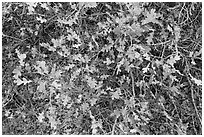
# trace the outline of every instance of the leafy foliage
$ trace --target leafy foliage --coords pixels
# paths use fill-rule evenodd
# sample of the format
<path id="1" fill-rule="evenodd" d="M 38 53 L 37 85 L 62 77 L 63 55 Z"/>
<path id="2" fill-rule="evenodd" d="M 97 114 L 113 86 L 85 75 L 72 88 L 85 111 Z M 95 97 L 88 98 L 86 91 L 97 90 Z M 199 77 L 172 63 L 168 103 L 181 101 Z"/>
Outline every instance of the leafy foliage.
<path id="1" fill-rule="evenodd" d="M 2 7 L 2 60 L 3 66 L 2 71 L 3 77 L 2 90 L 2 106 L 3 134 L 34 134 L 38 135 L 57 134 L 63 135 L 67 134 L 122 135 L 151 135 L 164 134 L 171 135 L 202 134 L 202 32 L 202 4 L 198 2 L 159 2 L 135 2 L 131 3 L 105 2 L 16 2 L 3 2 Z"/>

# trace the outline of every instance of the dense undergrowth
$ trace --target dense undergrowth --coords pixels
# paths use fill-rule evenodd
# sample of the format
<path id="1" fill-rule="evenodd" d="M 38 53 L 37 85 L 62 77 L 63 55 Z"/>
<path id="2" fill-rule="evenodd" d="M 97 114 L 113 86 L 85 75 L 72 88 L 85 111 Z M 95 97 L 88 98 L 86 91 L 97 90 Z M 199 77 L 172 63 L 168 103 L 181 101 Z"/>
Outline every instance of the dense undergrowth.
<path id="1" fill-rule="evenodd" d="M 202 58 L 201 54 L 202 44 L 202 3 L 196 3 L 125 3 L 62 3 L 58 2 L 40 3 L 13 3 L 7 2 L 2 4 L 2 104 L 2 134 L 34 134 L 38 135 L 55 134 L 90 134 L 147 135 L 164 134 L 169 135 L 202 134 Z"/>

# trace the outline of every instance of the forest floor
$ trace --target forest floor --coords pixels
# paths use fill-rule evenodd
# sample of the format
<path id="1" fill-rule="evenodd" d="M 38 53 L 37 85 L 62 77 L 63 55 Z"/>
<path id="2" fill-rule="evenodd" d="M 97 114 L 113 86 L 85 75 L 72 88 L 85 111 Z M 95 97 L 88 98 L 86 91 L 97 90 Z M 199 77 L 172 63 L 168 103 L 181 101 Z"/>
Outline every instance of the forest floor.
<path id="1" fill-rule="evenodd" d="M 202 2 L 197 2 L 142 2 L 138 3 L 100 2 L 73 3 L 69 2 L 39 2 L 35 3 L 15 2 L 2 2 L 2 134 L 9 135 L 91 135 L 202 135 Z"/>

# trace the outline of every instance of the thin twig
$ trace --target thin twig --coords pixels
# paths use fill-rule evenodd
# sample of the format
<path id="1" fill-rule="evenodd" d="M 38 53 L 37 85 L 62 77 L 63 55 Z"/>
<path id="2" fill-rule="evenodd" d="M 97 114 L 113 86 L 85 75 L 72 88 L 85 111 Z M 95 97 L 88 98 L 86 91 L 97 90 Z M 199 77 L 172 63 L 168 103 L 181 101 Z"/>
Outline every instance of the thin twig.
<path id="1" fill-rule="evenodd" d="M 195 21 L 198 17 L 202 11 L 203 10 L 200 10 L 196 17 L 189 23 L 185 24 L 187 25 Z"/>
<path id="2" fill-rule="evenodd" d="M 195 106 L 194 92 L 192 88 L 192 83 L 190 79 L 189 78 L 188 74 L 190 74 L 188 62 L 187 64 L 187 59 L 186 61 L 186 66 L 185 71 L 187 79 L 190 85 L 191 97 L 191 99 L 193 104 L 194 110 L 195 108 L 196 115 L 201 125 L 202 125 L 202 121 L 198 112 L 196 105 Z"/>
<path id="3" fill-rule="evenodd" d="M 7 35 L 2 33 L 2 37 L 8 37 L 14 39 L 18 41 L 23 41 L 21 39 L 11 36 Z"/>
<path id="4" fill-rule="evenodd" d="M 166 45 L 164 45 L 161 56 L 161 59 L 163 59 L 165 48 L 166 50 Z"/>
<path id="5" fill-rule="evenodd" d="M 130 73 L 132 81 L 132 88 L 134 99 L 136 97 L 135 92 L 134 83 L 134 79 L 132 71 L 132 69 L 130 69 Z"/>
<path id="6" fill-rule="evenodd" d="M 181 14 L 184 9 L 186 3 L 184 3 L 181 10 L 180 11 L 178 19 L 179 18 L 180 19 L 181 18 Z M 181 22 L 180 20 L 179 22 Z"/>
<path id="7" fill-rule="evenodd" d="M 164 45 L 172 41 L 173 40 L 169 40 L 167 41 L 159 43 L 151 44 L 149 45 L 151 46 L 155 46 Z"/>
<path id="8" fill-rule="evenodd" d="M 114 135 L 115 127 L 116 126 L 118 117 L 116 115 L 116 118 L 113 126 L 111 135 Z"/>

